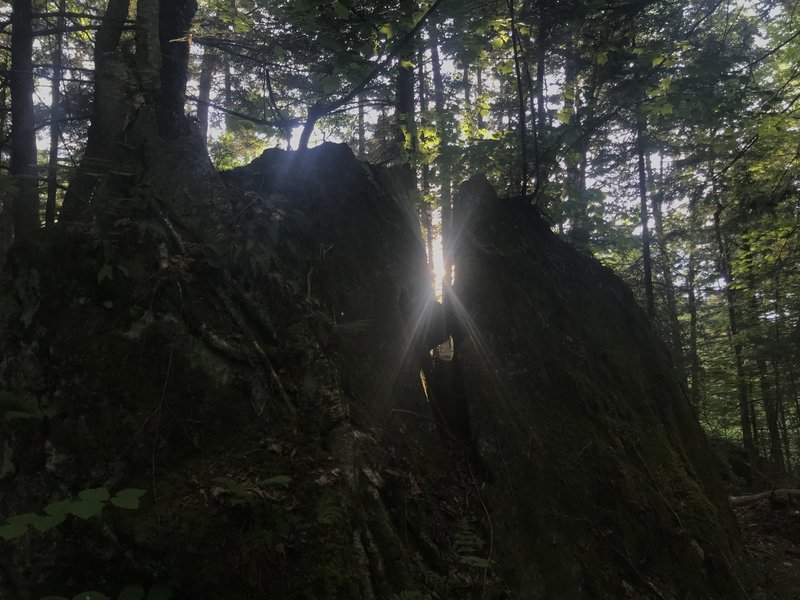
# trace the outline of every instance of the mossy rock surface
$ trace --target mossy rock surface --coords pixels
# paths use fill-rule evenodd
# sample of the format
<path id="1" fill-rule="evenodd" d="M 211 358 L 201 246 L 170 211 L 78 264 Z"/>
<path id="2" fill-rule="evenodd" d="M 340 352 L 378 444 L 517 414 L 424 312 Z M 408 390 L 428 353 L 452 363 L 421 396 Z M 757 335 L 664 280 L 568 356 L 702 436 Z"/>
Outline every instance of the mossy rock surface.
<path id="1" fill-rule="evenodd" d="M 38 598 L 97 589 L 112 597 L 128 585 L 164 585 L 177 598 L 367 598 L 650 598 L 738 598 L 729 565 L 738 565 L 740 543 L 708 466 L 705 442 L 687 410 L 664 351 L 619 280 L 557 240 L 528 209 L 511 209 L 470 189 L 478 208 L 458 251 L 456 294 L 468 318 L 457 347 L 472 438 L 456 442 L 436 428 L 418 375 L 432 308 L 423 248 L 413 210 L 414 192 L 406 173 L 361 164 L 346 147 L 328 144 L 301 154 L 270 151 L 252 164 L 217 177 L 187 143 L 185 153 L 173 159 L 193 165 L 192 195 L 213 189 L 215 211 L 232 219 L 203 233 L 208 214 L 194 219 L 185 200 L 171 202 L 166 163 L 127 190 L 131 203 L 108 201 L 92 224 L 62 224 L 14 248 L 0 281 L 0 452 L 0 515 L 40 512 L 48 505 L 94 487 L 147 489 L 138 511 L 108 507 L 87 521 L 71 516 L 51 530 L 0 542 L 0 598 Z"/>

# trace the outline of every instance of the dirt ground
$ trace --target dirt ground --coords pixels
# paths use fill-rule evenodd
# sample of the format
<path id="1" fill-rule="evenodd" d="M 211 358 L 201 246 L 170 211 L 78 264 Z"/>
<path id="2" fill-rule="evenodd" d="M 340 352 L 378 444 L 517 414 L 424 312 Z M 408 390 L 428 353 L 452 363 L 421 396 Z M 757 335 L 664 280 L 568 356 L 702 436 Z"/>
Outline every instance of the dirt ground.
<path id="1" fill-rule="evenodd" d="M 800 600 L 800 489 L 777 489 L 757 494 L 731 497 L 730 501 L 740 525 L 745 544 L 754 562 L 754 571 L 758 579 L 759 592 L 757 598 L 765 600 Z"/>

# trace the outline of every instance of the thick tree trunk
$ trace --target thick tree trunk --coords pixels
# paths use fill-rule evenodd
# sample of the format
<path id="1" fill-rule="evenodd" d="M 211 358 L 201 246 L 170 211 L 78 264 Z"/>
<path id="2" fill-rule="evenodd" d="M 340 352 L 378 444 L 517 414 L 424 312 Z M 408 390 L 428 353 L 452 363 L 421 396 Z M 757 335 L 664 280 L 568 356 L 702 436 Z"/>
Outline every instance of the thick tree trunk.
<path id="1" fill-rule="evenodd" d="M 16 178 L 18 191 L 13 207 L 15 237 L 20 238 L 26 236 L 39 228 L 39 194 L 33 96 L 34 91 L 33 64 L 32 0 L 13 0 L 12 7 L 11 72 L 9 78 L 9 85 L 11 93 L 11 137 L 10 174 Z"/>
<path id="2" fill-rule="evenodd" d="M 397 147 L 396 156 L 401 164 L 414 164 L 416 160 L 416 120 L 415 113 L 413 52 L 407 52 L 399 62 L 395 77 L 395 115 L 396 125 L 395 142 Z"/>
<path id="3" fill-rule="evenodd" d="M 184 123 L 185 92 L 188 78 L 188 62 L 190 45 L 188 36 L 192 20 L 197 9 L 197 0 L 160 0 L 158 16 L 160 60 L 159 126 L 162 134 L 175 135 L 185 130 Z"/>
<path id="4" fill-rule="evenodd" d="M 50 137 L 50 144 L 48 170 L 48 182 L 45 221 L 47 227 L 54 225 L 55 220 L 58 185 L 59 157 L 59 145 L 61 133 L 60 122 L 62 113 L 61 106 L 61 90 L 63 51 L 63 30 L 65 22 L 64 14 L 66 10 L 66 0 L 59 0 L 58 8 L 57 27 L 58 32 L 55 41 L 55 47 L 52 54 L 53 67 L 51 84 Z"/>
<path id="5" fill-rule="evenodd" d="M 109 157 L 113 154 L 117 141 L 117 136 L 122 133 L 126 120 L 134 117 L 128 112 L 132 107 L 124 99 L 127 80 L 127 69 L 122 56 L 117 52 L 123 26 L 128 16 L 129 0 L 110 0 L 95 39 L 94 57 L 95 71 L 95 85 L 92 110 L 93 114 L 89 129 L 86 148 L 78 171 L 70 183 L 62 206 L 62 219 L 79 219 L 85 216 L 89 208 L 95 189 L 109 167 Z M 137 105 L 144 102 L 144 97 L 136 100 Z M 137 44 L 137 58 L 141 52 Z"/>

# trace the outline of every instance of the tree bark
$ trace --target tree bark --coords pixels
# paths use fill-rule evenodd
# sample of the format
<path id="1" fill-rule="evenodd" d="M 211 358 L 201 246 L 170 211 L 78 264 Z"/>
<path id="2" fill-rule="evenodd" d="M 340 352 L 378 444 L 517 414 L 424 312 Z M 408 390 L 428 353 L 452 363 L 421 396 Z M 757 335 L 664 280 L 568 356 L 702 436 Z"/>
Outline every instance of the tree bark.
<path id="1" fill-rule="evenodd" d="M 527 140 L 526 114 L 524 88 L 521 71 L 520 58 L 520 52 L 521 52 L 516 23 L 515 4 L 515 0 L 508 0 L 508 5 L 509 9 L 514 60 L 517 89 L 518 109 L 518 133 L 520 141 L 521 165 L 521 191 L 520 195 L 524 198 L 527 196 L 528 178 L 528 163 Z"/>
<path id="2" fill-rule="evenodd" d="M 121 27 L 127 19 L 130 0 L 109 0 L 106 12 L 96 36 L 94 49 L 95 81 L 91 124 L 89 128 L 86 148 L 79 168 L 69 185 L 62 208 L 62 218 L 72 220 L 85 217 L 97 185 L 107 170 L 118 136 L 124 127 L 128 106 L 122 101 L 127 78 L 127 71 L 123 60 L 117 51 L 122 31 Z M 137 57 L 140 52 L 137 45 Z"/>
<path id="3" fill-rule="evenodd" d="M 718 248 L 720 269 L 725 287 L 725 296 L 728 310 L 729 324 L 729 331 L 734 353 L 737 387 L 739 399 L 740 417 L 743 439 L 743 444 L 749 460 L 752 475 L 755 479 L 758 466 L 758 457 L 754 440 L 754 433 L 755 425 L 749 400 L 744 365 L 742 344 L 739 337 L 738 317 L 735 305 L 735 293 L 731 286 L 732 280 L 729 255 L 723 239 L 721 228 L 721 214 L 723 207 L 719 203 L 714 213 L 714 230 Z"/>
<path id="4" fill-rule="evenodd" d="M 358 96 L 358 151 L 357 155 L 360 160 L 364 160 L 366 157 L 366 140 L 365 117 L 365 100 L 363 94 Z"/>
<path id="5" fill-rule="evenodd" d="M 656 313 L 654 299 L 652 275 L 652 264 L 648 218 L 647 185 L 645 155 L 647 150 L 645 138 L 646 134 L 646 123 L 644 117 L 639 117 L 637 121 L 637 134 L 636 138 L 637 144 L 639 183 L 640 207 L 640 219 L 642 230 L 642 250 L 644 277 L 644 287 L 646 299 L 646 309 L 649 317 L 654 318 Z"/>
<path id="6" fill-rule="evenodd" d="M 416 127 L 414 89 L 414 71 L 413 64 L 414 54 L 411 50 L 405 54 L 399 62 L 396 73 L 395 86 L 395 114 L 396 126 L 395 141 L 397 145 L 397 155 L 401 164 L 414 164 L 416 160 Z"/>
<path id="7" fill-rule="evenodd" d="M 162 134 L 176 135 L 183 131 L 185 111 L 185 94 L 188 77 L 188 62 L 190 46 L 188 38 L 190 26 L 197 8 L 197 0 L 159 0 L 159 45 L 161 60 L 160 76 L 159 111 L 159 124 Z"/>
<path id="8" fill-rule="evenodd" d="M 11 142 L 10 165 L 11 175 L 16 178 L 18 190 L 14 204 L 14 231 L 16 239 L 27 236 L 39 228 L 39 194 L 33 96 L 34 91 L 33 64 L 32 0 L 13 0 L 12 7 L 11 72 L 9 78 L 9 85 L 11 93 Z"/>
<path id="9" fill-rule="evenodd" d="M 449 137 L 445 101 L 445 95 L 438 44 L 438 28 L 433 22 L 429 29 L 429 35 L 432 63 L 432 72 L 434 88 L 434 105 L 437 116 L 437 128 L 440 138 L 440 144 L 437 162 L 437 174 L 440 191 L 441 222 L 445 271 L 443 285 L 444 292 L 448 291 L 452 283 L 452 271 L 453 263 L 452 246 L 453 242 L 452 225 L 452 182 L 449 163 Z"/>
<path id="10" fill-rule="evenodd" d="M 49 227 L 53 225 L 55 221 L 57 193 L 58 187 L 58 161 L 59 143 L 61 134 L 60 127 L 60 121 L 62 113 L 61 106 L 61 90 L 63 51 L 63 33 L 57 33 L 55 40 L 55 47 L 52 54 L 53 65 L 51 86 L 50 135 L 50 144 L 48 170 L 48 183 L 45 219 L 45 224 Z M 63 30 L 65 22 L 64 14 L 66 10 L 66 0 L 59 0 L 57 23 L 59 31 Z"/>
<path id="11" fill-rule="evenodd" d="M 682 383 L 686 385 L 687 377 L 675 293 L 674 279 L 672 273 L 672 262 L 670 258 L 664 231 L 663 216 L 663 204 L 665 196 L 664 188 L 663 155 L 659 169 L 659 179 L 657 185 L 648 161 L 648 175 L 652 192 L 650 196 L 654 226 L 654 241 L 658 251 L 659 260 L 657 262 L 660 268 L 664 286 L 664 297 L 666 306 L 669 343 L 678 376 Z"/>
<path id="12" fill-rule="evenodd" d="M 206 142 L 208 138 L 209 118 L 209 107 L 208 103 L 211 99 L 211 92 L 214 74 L 218 62 L 216 51 L 209 47 L 205 47 L 201 64 L 200 74 L 198 88 L 197 119 L 199 128 L 202 136 Z"/>
<path id="13" fill-rule="evenodd" d="M 689 336 L 690 391 L 690 399 L 695 411 L 699 414 L 700 410 L 701 396 L 701 384 L 700 379 L 701 369 L 698 351 L 698 331 L 696 287 L 696 255 L 693 250 L 689 256 L 689 260 L 687 280 L 688 296 L 688 310 L 690 319 Z"/>
<path id="14" fill-rule="evenodd" d="M 419 211 L 421 224 L 425 230 L 427 264 L 429 279 L 433 290 L 436 290 L 436 280 L 434 256 L 434 240 L 433 221 L 431 201 L 430 167 L 427 160 L 423 160 L 420 169 L 422 200 Z M 418 57 L 419 105 L 421 114 L 426 115 L 428 111 L 428 96 L 426 88 L 426 75 L 424 65 L 424 50 L 419 50 Z"/>

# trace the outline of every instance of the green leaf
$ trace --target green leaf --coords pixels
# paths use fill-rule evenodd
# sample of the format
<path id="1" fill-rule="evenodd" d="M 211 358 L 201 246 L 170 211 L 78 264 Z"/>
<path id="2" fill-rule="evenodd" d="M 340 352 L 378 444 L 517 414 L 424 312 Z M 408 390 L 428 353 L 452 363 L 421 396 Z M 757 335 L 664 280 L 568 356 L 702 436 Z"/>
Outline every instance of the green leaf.
<path id="1" fill-rule="evenodd" d="M 106 279 L 110 281 L 113 280 L 113 266 L 109 264 L 104 264 L 98 273 L 97 278 L 98 283 L 102 283 Z"/>
<path id="2" fill-rule="evenodd" d="M 88 501 L 80 500 L 82 501 L 71 502 L 69 512 L 82 519 L 86 520 L 101 513 L 105 506 L 105 502 L 93 501 Z"/>
<path id="3" fill-rule="evenodd" d="M 173 596 L 172 591 L 164 586 L 156 584 L 148 592 L 146 600 L 167 600 Z"/>
<path id="4" fill-rule="evenodd" d="M 331 75 L 322 80 L 321 85 L 322 92 L 325 94 L 330 94 L 338 88 L 339 82 L 337 76 Z"/>
<path id="5" fill-rule="evenodd" d="M 101 488 L 89 489 L 79 492 L 79 496 L 80 500 L 92 502 L 105 502 L 109 500 L 110 496 L 109 491 L 103 487 Z"/>
<path id="6" fill-rule="evenodd" d="M 68 500 L 52 503 L 46 506 L 44 510 L 48 515 L 56 517 L 64 516 L 70 513 L 72 502 Z"/>
<path id="7" fill-rule="evenodd" d="M 339 1 L 333 1 L 333 7 L 335 14 L 338 18 L 344 19 L 348 19 L 350 15 L 350 10 Z"/>
<path id="8" fill-rule="evenodd" d="M 666 62 L 667 58 L 666 56 L 662 55 L 656 55 L 652 60 L 652 66 L 655 67 L 659 66 Z"/>
<path id="9" fill-rule="evenodd" d="M 291 483 L 292 479 L 290 477 L 283 475 L 278 475 L 268 479 L 263 482 L 266 485 L 280 485 L 287 486 Z"/>
<path id="10" fill-rule="evenodd" d="M 600 52 L 597 56 L 597 62 L 599 65 L 603 65 L 607 63 L 608 61 L 608 51 L 603 51 L 605 52 Z"/>
<path id="11" fill-rule="evenodd" d="M 55 527 L 65 520 L 65 515 L 52 516 L 50 515 L 46 515 L 42 516 L 38 516 L 32 523 L 32 525 L 37 531 L 42 532 L 46 531 Z"/>
<path id="12" fill-rule="evenodd" d="M 139 585 L 132 586 L 128 586 L 121 592 L 117 598 L 117 600 L 142 600 L 145 596 L 145 591 L 143 587 Z"/>
<path id="13" fill-rule="evenodd" d="M 0 538 L 1 538 L 7 541 L 15 539 L 24 536 L 28 531 L 28 527 L 24 525 L 18 524 L 12 524 L 0 526 Z"/>
<path id="14" fill-rule="evenodd" d="M 393 30 L 390 24 L 386 24 L 382 25 L 379 30 L 380 33 L 384 35 L 389 39 L 390 39 L 394 36 Z"/>
<path id="15" fill-rule="evenodd" d="M 10 525 L 19 525 L 27 527 L 31 525 L 36 519 L 38 515 L 31 513 L 26 514 L 18 515 L 7 518 L 7 523 Z"/>
<path id="16" fill-rule="evenodd" d="M 135 510 L 139 508 L 140 504 L 140 498 L 146 494 L 146 490 L 133 488 L 129 488 L 120 491 L 111 499 L 111 503 L 117 507 L 131 510 Z"/>
<path id="17" fill-rule="evenodd" d="M 72 600 L 109 600 L 111 599 L 99 592 L 95 591 L 86 591 L 78 594 L 74 596 Z"/>

